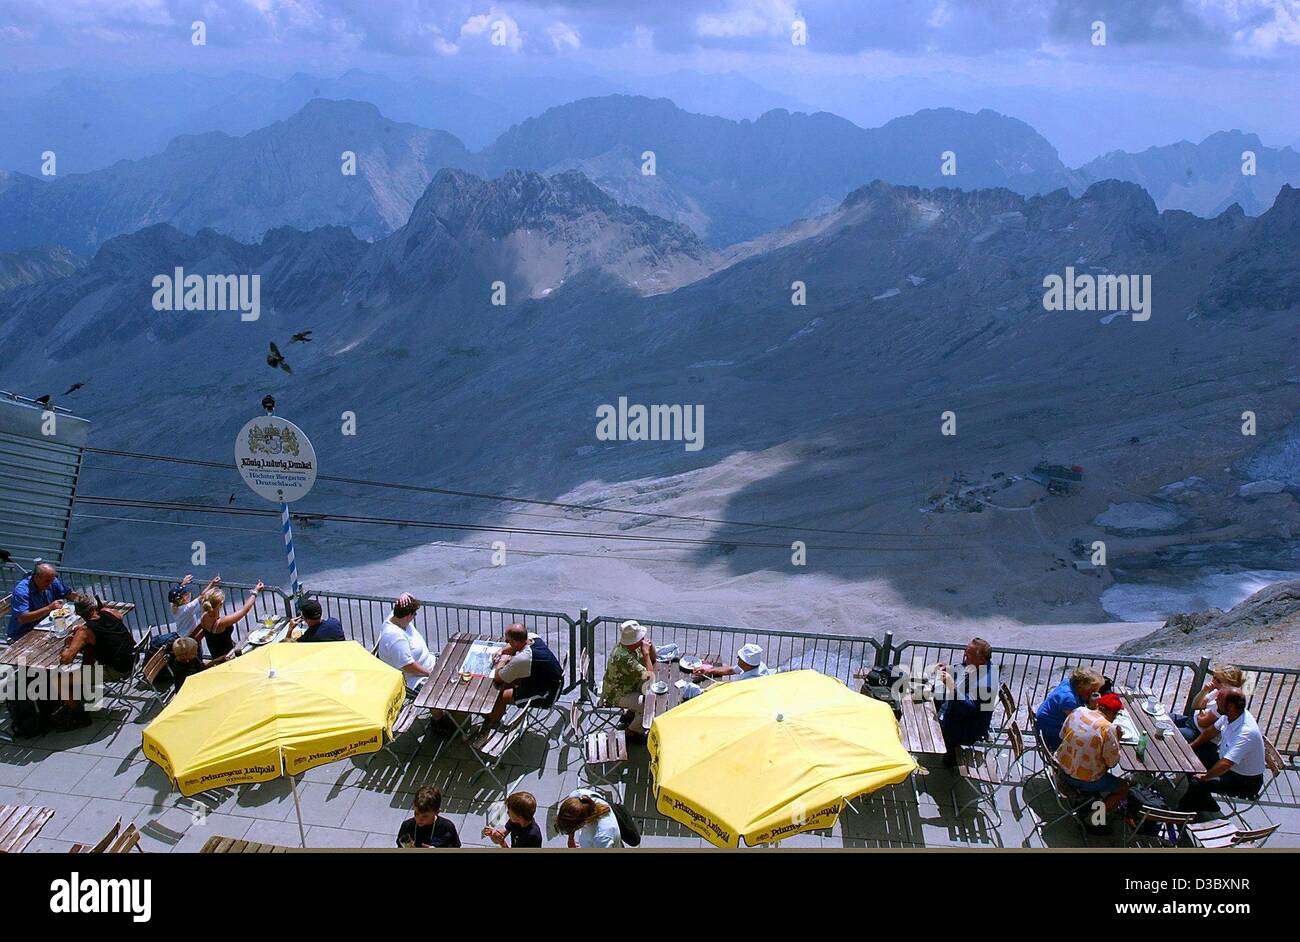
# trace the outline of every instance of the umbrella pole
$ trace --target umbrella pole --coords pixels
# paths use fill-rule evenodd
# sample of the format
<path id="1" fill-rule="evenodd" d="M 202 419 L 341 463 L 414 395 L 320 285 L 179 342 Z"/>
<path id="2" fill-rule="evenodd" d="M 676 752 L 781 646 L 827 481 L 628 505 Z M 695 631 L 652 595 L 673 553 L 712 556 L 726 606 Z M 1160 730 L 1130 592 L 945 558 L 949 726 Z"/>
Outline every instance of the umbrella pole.
<path id="1" fill-rule="evenodd" d="M 294 801 L 298 827 L 300 834 L 300 841 L 302 848 L 306 847 L 304 830 L 298 793 L 295 776 L 289 775 L 291 785 L 291 789 Z"/>

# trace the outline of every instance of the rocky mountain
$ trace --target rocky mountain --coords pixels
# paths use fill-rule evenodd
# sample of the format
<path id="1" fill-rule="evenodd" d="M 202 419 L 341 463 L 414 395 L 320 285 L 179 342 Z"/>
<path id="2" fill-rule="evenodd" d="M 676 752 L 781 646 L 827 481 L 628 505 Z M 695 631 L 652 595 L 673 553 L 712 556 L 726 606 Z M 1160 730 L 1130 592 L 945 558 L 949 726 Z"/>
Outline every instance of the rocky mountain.
<path id="1" fill-rule="evenodd" d="M 481 155 L 494 171 L 518 167 L 548 172 L 578 168 L 617 198 L 692 227 L 711 244 L 722 245 L 749 238 L 803 216 L 813 216 L 833 208 L 850 190 L 875 177 L 899 184 L 956 185 L 968 189 L 1002 186 L 1024 193 L 1036 193 L 1066 185 L 1066 171 L 1052 147 L 1024 123 L 987 110 L 972 114 L 946 109 L 925 110 L 869 131 L 829 113 L 803 114 L 773 109 L 753 121 L 736 121 L 685 112 L 668 100 L 629 96 L 610 96 L 585 99 L 552 109 L 507 131 Z M 950 149 L 957 155 L 955 177 L 942 174 L 942 154 Z M 643 173 L 647 150 L 654 153 L 655 174 Z"/>
<path id="2" fill-rule="evenodd" d="M 1194 650 L 1221 663 L 1268 663 L 1273 657 L 1284 663 L 1294 660 L 1295 644 L 1300 641 L 1300 581 L 1288 580 L 1269 585 L 1226 611 L 1216 609 L 1176 615 L 1157 631 L 1124 644 L 1117 651 L 1122 655 L 1147 655 Z"/>
<path id="3" fill-rule="evenodd" d="M 472 164 L 472 157 L 459 141 L 447 133 L 389 121 L 374 106 L 362 102 L 314 100 L 289 119 L 237 138 L 217 132 L 175 138 L 160 155 L 133 161 L 121 161 L 103 170 L 45 180 L 9 173 L 0 184 L 0 250 L 50 242 L 88 253 L 114 236 L 164 222 L 191 233 L 208 227 L 238 239 L 255 240 L 278 225 L 306 229 L 327 225 L 346 225 L 364 239 L 383 237 L 405 222 L 412 206 L 439 168 Z M 343 152 L 356 154 L 356 175 L 343 174 Z"/>
<path id="4" fill-rule="evenodd" d="M 65 277 L 76 271 L 86 263 L 85 259 L 61 247 L 44 246 L 0 255 L 0 291 Z"/>
<path id="5" fill-rule="evenodd" d="M 1148 191 L 1161 209 L 1181 209 L 1205 217 L 1216 217 L 1236 203 L 1249 215 L 1258 215 L 1269 208 L 1283 185 L 1300 186 L 1300 153 L 1290 147 L 1272 148 L 1264 145 L 1257 135 L 1234 130 L 1215 133 L 1196 144 L 1184 140 L 1174 144 L 1149 148 L 1139 153 L 1116 151 L 1097 158 L 1074 171 L 1079 188 L 1103 179 L 1116 179 L 1137 183 Z M 1243 174 L 1243 154 L 1248 151 L 1256 155 L 1255 175 Z"/>

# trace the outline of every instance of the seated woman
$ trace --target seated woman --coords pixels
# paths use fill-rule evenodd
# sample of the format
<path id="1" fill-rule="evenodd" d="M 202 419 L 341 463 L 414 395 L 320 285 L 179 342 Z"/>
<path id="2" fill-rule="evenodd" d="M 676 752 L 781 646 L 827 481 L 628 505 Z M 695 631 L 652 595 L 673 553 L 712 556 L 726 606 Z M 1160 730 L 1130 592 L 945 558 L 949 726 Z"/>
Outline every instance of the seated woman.
<path id="1" fill-rule="evenodd" d="M 66 641 L 59 657 L 59 664 L 70 665 L 79 654 L 85 667 L 99 670 L 106 681 L 117 681 L 129 677 L 134 669 L 135 654 L 133 638 L 130 631 L 118 616 L 104 608 L 92 597 L 80 596 L 75 604 L 76 613 L 83 621 Z M 91 723 L 84 706 L 87 695 L 97 704 L 99 695 L 98 689 L 87 690 L 83 684 L 75 693 L 71 688 L 60 692 L 66 711 L 55 715 L 54 724 L 58 729 L 74 729 Z"/>
<path id="2" fill-rule="evenodd" d="M 191 637 L 206 638 L 209 655 L 214 659 L 224 658 L 235 648 L 231 628 L 246 617 L 252 610 L 259 594 L 266 587 L 259 580 L 240 608 L 228 615 L 221 615 L 225 600 L 224 592 L 216 587 L 202 596 L 201 615 Z"/>
<path id="3" fill-rule="evenodd" d="M 1074 710 L 1084 706 L 1093 706 L 1092 702 L 1099 694 L 1106 681 L 1101 673 L 1091 668 L 1082 666 L 1076 668 L 1055 687 L 1035 712 L 1034 717 L 1039 739 L 1053 753 L 1061 744 L 1061 729 L 1066 719 Z"/>
<path id="4" fill-rule="evenodd" d="M 1224 689 L 1241 689 L 1245 682 L 1244 672 L 1238 668 L 1230 665 L 1225 665 L 1213 670 L 1210 676 L 1193 701 L 1187 714 L 1173 714 L 1171 718 L 1188 743 L 1194 742 L 1207 730 L 1214 730 L 1220 715 L 1217 706 L 1217 692 Z M 1203 745 L 1197 747 L 1196 755 L 1208 770 L 1219 760 L 1218 732 L 1211 732 L 1210 736 Z"/>
<path id="5" fill-rule="evenodd" d="M 556 829 L 568 836 L 568 846 L 572 848 L 619 848 L 623 846 L 620 829 L 611 807 L 592 789 L 578 788 L 562 801 L 557 810 Z"/>

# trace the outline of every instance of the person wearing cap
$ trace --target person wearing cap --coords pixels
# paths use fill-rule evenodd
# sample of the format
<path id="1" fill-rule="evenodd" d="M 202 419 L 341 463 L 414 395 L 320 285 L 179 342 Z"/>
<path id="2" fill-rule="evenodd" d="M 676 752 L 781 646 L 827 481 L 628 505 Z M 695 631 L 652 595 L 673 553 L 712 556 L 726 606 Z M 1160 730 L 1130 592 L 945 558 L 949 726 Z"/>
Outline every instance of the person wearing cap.
<path id="1" fill-rule="evenodd" d="M 997 687 L 996 675 L 991 663 L 993 648 L 987 640 L 975 637 L 964 648 L 962 670 L 955 673 L 947 663 L 937 664 L 935 693 L 937 713 L 945 744 L 944 766 L 957 765 L 957 751 L 987 738 L 991 722 Z"/>
<path id="2" fill-rule="evenodd" d="M 647 637 L 647 629 L 634 620 L 622 622 L 619 631 L 619 644 L 611 653 L 607 662 L 602 685 L 602 699 L 607 703 L 621 708 L 625 711 L 621 725 L 637 734 L 640 730 L 644 704 L 643 691 L 647 678 L 654 676 L 656 653 L 654 645 Z"/>
<path id="3" fill-rule="evenodd" d="M 1214 726 L 1203 731 L 1192 744 L 1194 751 L 1203 746 L 1216 734 L 1220 737 L 1218 759 L 1202 774 L 1193 777 L 1179 804 L 1179 810 L 1203 813 L 1216 813 L 1220 810 L 1213 794 L 1254 799 L 1263 786 L 1267 766 L 1264 739 L 1255 719 L 1248 711 L 1246 695 L 1239 689 L 1224 687 L 1216 692 L 1216 703 L 1219 714 Z"/>
<path id="4" fill-rule="evenodd" d="M 302 643 L 341 641 L 346 640 L 343 626 L 336 617 L 324 618 L 322 607 L 318 600 L 309 598 L 302 601 L 298 606 L 298 615 L 291 621 L 294 628 L 301 624 L 307 625 L 304 632 L 295 639 L 291 629 L 289 639 Z"/>
<path id="5" fill-rule="evenodd" d="M 174 630 L 180 635 L 190 635 L 196 627 L 201 616 L 201 609 L 203 598 L 220 583 L 220 575 L 215 575 L 195 599 L 192 595 L 189 588 L 193 578 L 193 574 L 187 574 L 168 594 L 168 600 L 172 607 Z"/>
<path id="6" fill-rule="evenodd" d="M 776 673 L 763 662 L 763 648 L 755 643 L 746 643 L 737 652 L 737 666 L 724 666 L 702 667 L 695 672 L 701 676 L 713 677 L 734 676 L 736 680 L 741 680 L 770 675 Z"/>
<path id="7" fill-rule="evenodd" d="M 1131 784 L 1110 771 L 1120 760 L 1119 732 L 1113 721 L 1124 708 L 1118 695 L 1109 693 L 1097 697 L 1095 708 L 1083 705 L 1070 713 L 1061 727 L 1061 743 L 1055 752 L 1056 761 L 1060 765 L 1066 783 L 1081 792 L 1102 796 L 1107 813 L 1117 811 L 1127 796 Z M 1090 826 L 1092 832 L 1109 833 L 1108 826 Z"/>
<path id="8" fill-rule="evenodd" d="M 56 567 L 47 562 L 36 563 L 31 573 L 17 582 L 12 591 L 10 599 L 10 615 L 6 631 L 9 641 L 15 641 L 60 607 L 64 599 L 75 602 L 79 596 L 59 580 Z"/>

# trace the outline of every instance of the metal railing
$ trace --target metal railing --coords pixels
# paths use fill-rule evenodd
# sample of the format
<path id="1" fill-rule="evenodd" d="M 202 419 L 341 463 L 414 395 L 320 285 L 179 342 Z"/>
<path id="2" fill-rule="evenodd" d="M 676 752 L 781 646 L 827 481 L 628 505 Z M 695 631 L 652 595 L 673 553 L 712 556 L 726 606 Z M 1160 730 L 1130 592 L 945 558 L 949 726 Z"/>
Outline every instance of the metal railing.
<path id="1" fill-rule="evenodd" d="M 763 646 L 765 663 L 777 670 L 815 669 L 856 687 L 862 673 L 874 666 L 901 666 L 914 676 L 925 675 L 938 663 L 960 664 L 963 645 L 931 641 L 896 642 L 890 633 L 880 638 L 638 619 L 657 646 L 676 642 L 681 654 L 713 655 L 733 664 L 738 648 L 748 642 Z M 584 608 L 576 619 L 560 612 L 425 601 L 417 621 L 430 648 L 440 650 L 452 635 L 463 632 L 500 637 L 507 625 L 518 622 L 545 639 L 561 659 L 568 655 L 570 687 L 583 675 L 579 652 L 587 652 L 585 696 L 597 696 L 607 658 L 616 645 L 621 617 L 590 617 Z M 1092 666 L 1120 685 L 1150 689 L 1170 710 L 1185 711 L 1209 674 L 1210 661 L 1131 657 L 994 647 L 1000 680 L 1009 686 L 1020 711 L 1031 710 L 1074 666 Z M 1251 713 L 1283 754 L 1300 755 L 1300 669 L 1240 665 L 1246 673 Z M 136 606 L 127 623 L 140 635 L 146 627 L 168 625 L 173 617 L 166 596 L 174 581 L 165 577 L 60 567 L 61 578 L 71 587 Z M 305 594 L 320 601 L 326 615 L 340 619 L 346 635 L 371 649 L 391 609 L 391 598 L 309 590 Z M 266 588 L 245 619 L 233 628 L 237 638 L 263 618 L 289 611 L 290 599 L 280 589 Z M 247 584 L 222 582 L 227 613 L 239 610 L 253 587 Z M 22 575 L 16 568 L 0 566 L 0 598 L 8 594 Z"/>

